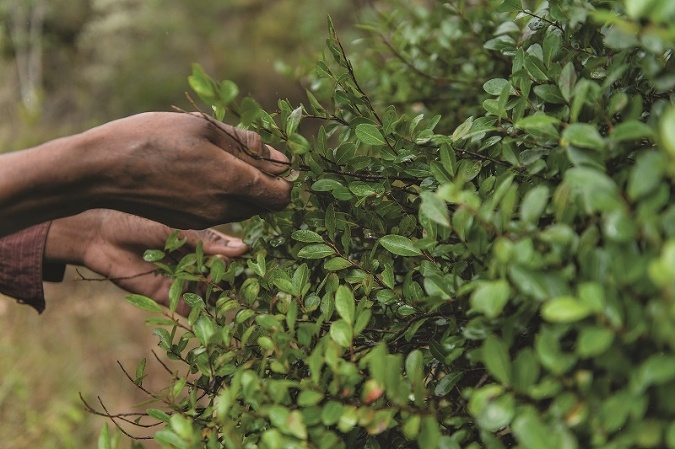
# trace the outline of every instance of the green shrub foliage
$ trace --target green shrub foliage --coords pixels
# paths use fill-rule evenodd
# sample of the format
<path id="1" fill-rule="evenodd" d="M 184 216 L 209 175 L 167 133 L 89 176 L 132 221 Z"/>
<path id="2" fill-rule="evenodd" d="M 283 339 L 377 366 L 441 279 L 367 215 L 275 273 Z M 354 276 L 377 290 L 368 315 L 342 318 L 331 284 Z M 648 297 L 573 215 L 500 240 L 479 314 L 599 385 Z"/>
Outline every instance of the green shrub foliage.
<path id="1" fill-rule="evenodd" d="M 253 248 L 248 258 L 225 263 L 197 252 L 160 267 L 173 278 L 172 307 L 182 298 L 193 307 L 187 323 L 174 320 L 170 311 L 149 319 L 167 356 L 184 364 L 169 387 L 152 395 L 157 401 L 146 414 L 164 424 L 154 437 L 165 448 L 507 448 L 539 449 L 675 447 L 675 205 L 671 199 L 675 170 L 674 43 L 675 3 L 669 0 L 457 1 L 386 2 L 364 25 L 365 39 L 345 45 L 330 25 L 325 54 L 307 78 L 307 103 L 296 106 L 281 100 L 276 111 L 263 111 L 251 97 L 240 99 L 233 82 L 215 82 L 196 65 L 189 82 L 202 100 L 213 106 L 213 120 L 229 120 L 261 133 L 266 141 L 290 155 L 295 185 L 289 209 L 249 221 L 244 230 Z M 158 261 L 182 243 L 174 236 L 163 251 L 148 251 L 147 260 Z M 150 299 L 134 296 L 128 299 L 146 310 L 161 311 Z M 136 383 L 142 386 L 144 362 L 138 368 Z"/>

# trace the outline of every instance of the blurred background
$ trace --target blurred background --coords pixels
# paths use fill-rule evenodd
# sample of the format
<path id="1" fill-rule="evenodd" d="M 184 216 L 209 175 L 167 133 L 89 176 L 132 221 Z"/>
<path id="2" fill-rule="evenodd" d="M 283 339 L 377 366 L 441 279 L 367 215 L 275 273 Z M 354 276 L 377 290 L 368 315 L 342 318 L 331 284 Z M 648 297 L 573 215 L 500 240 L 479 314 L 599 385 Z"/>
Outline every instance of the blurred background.
<path id="1" fill-rule="evenodd" d="M 242 93 L 251 93 L 264 107 L 274 110 L 278 98 L 289 98 L 293 104 L 301 100 L 303 90 L 297 78 L 312 67 L 327 35 L 326 16 L 330 13 L 343 40 L 348 41 L 368 0 L 175 0 L 0 0 L 0 152 L 23 149 L 63 135 L 72 134 L 119 117 L 150 110 L 170 110 L 173 104 L 191 110 L 183 94 L 190 89 L 187 82 L 193 61 L 201 64 L 214 79 L 229 79 L 238 84 Z M 99 430 L 108 420 L 85 412 L 79 393 L 93 405 L 101 398 L 111 412 L 142 410 L 145 397 L 126 379 L 117 361 L 133 374 L 140 359 L 148 358 L 149 385 L 166 386 L 168 375 L 151 356 L 157 340 L 144 322 L 148 315 L 132 307 L 123 300 L 124 293 L 107 282 L 82 281 L 80 274 L 70 267 L 63 283 L 47 285 L 47 310 L 41 315 L 7 298 L 0 298 L 0 445 L 5 449 L 38 448 L 95 448 Z"/>

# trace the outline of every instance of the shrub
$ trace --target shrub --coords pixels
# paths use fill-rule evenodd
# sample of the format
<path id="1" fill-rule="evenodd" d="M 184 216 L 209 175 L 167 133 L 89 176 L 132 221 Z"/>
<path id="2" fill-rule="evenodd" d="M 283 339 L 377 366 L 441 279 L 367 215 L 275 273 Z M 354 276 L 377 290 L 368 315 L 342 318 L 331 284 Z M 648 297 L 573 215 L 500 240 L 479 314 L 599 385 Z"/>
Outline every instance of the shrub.
<path id="1" fill-rule="evenodd" d="M 196 282 L 201 293 L 184 293 L 183 298 L 193 308 L 186 325 L 168 313 L 149 319 L 167 356 L 186 365 L 164 392 L 151 393 L 159 405 L 146 414 L 165 424 L 154 436 L 166 448 L 354 448 L 433 447 L 452 448 L 582 448 L 675 447 L 675 354 L 675 207 L 671 199 L 675 174 L 675 108 L 672 103 L 675 3 L 664 0 L 522 2 L 477 0 L 469 2 L 389 2 L 363 27 L 370 36 L 347 53 L 331 25 L 325 54 L 308 80 L 308 104 L 295 107 L 282 100 L 274 113 L 262 110 L 252 98 L 237 99 L 236 85 L 215 82 L 196 66 L 189 82 L 203 100 L 214 107 L 214 116 L 260 132 L 268 143 L 287 151 L 297 178 L 290 208 L 249 222 L 244 230 L 253 247 L 249 258 L 227 264 L 196 252 L 171 265 L 158 262 L 181 244 L 174 236 L 163 250 L 145 254 L 175 280 L 171 300 L 173 310 L 188 283 Z M 128 299 L 146 310 L 162 311 L 152 300 L 134 295 Z M 137 370 L 136 383 L 142 386 L 143 364 Z"/>

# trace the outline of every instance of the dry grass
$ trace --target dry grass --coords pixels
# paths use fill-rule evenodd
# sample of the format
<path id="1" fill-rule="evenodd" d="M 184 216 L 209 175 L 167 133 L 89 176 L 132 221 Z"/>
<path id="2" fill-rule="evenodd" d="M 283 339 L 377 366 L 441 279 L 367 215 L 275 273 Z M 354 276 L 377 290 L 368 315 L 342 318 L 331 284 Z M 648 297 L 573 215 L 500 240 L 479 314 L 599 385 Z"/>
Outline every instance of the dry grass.
<path id="1" fill-rule="evenodd" d="M 133 374 L 140 359 L 147 357 L 150 376 L 146 382 L 157 387 L 168 384 L 168 376 L 153 358 L 151 350 L 156 347 L 156 338 L 152 336 L 152 328 L 143 323 L 149 315 L 132 307 L 123 300 L 124 292 L 107 282 L 79 282 L 73 268 L 68 269 L 65 282 L 47 286 L 47 310 L 40 316 L 28 307 L 16 305 L 11 299 L 0 297 L 0 321 L 4 324 L 0 341 L 0 441 L 4 449 L 52 448 L 59 449 L 95 447 L 99 431 L 107 419 L 86 412 L 79 398 L 80 392 L 93 406 L 99 396 L 112 411 L 143 411 L 144 407 L 135 406 L 146 399 L 126 378 L 117 364 L 118 360 Z M 123 443 L 120 447 L 129 447 L 131 443 Z M 150 443 L 146 447 L 157 447 Z"/>

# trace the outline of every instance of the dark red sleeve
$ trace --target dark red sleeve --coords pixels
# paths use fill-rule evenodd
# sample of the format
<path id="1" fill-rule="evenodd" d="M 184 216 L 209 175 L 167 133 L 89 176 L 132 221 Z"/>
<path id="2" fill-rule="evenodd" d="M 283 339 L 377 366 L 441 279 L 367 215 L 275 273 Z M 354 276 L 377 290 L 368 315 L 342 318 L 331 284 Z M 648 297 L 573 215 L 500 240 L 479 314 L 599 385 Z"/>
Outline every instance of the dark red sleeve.
<path id="1" fill-rule="evenodd" d="M 44 249 L 49 228 L 51 223 L 49 222 L 26 229 L 0 239 L 0 292 L 16 299 L 19 303 L 28 304 L 41 313 L 45 308 L 44 292 L 42 281 L 59 281 L 63 279 L 64 265 L 43 263 Z"/>

